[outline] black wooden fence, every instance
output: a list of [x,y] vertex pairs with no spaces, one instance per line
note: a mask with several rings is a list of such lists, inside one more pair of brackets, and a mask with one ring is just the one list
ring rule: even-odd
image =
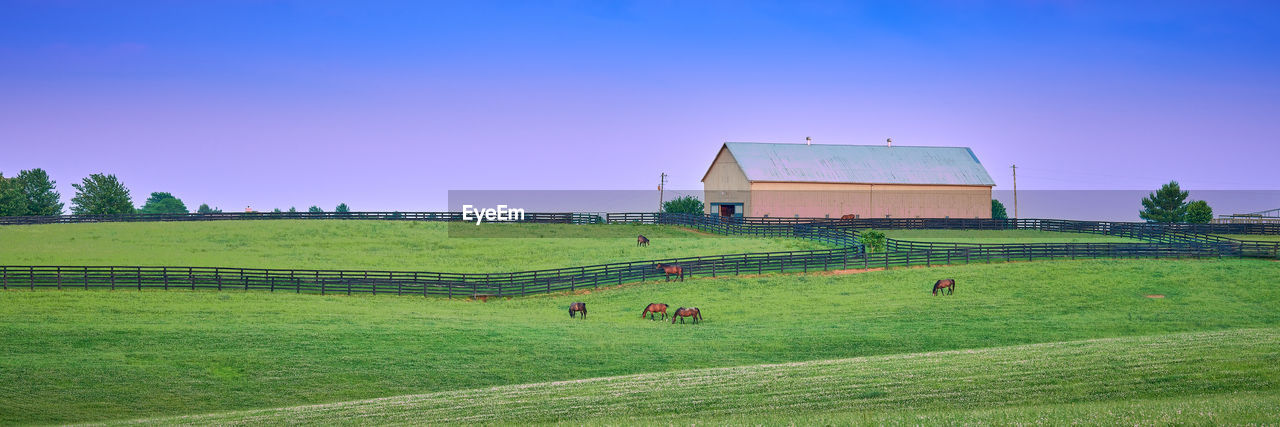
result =
[[[681,265],[687,277],[711,276],[774,272],[801,272],[851,268],[887,268],[901,266],[1024,260],[1139,257],[1190,258],[1280,255],[1280,242],[1245,242],[1200,234],[1186,228],[1146,224],[1032,219],[1000,220],[946,219],[886,219],[840,220],[793,218],[724,218],[713,216],[639,213],[597,215],[564,213],[526,213],[526,222],[591,223],[605,221],[679,225],[723,234],[814,239],[838,247],[820,250],[740,254],[639,261],[521,272],[468,274],[427,272],[263,269],[205,267],[75,266],[0,266],[0,287],[11,288],[205,289],[351,294],[356,293],[437,296],[513,296],[591,288],[641,281],[667,279],[656,267],[657,263]],[[889,252],[866,254],[857,242],[858,228],[1027,229],[1114,235],[1143,239],[1146,243],[1005,244],[1001,245],[923,243],[889,239]],[[458,213],[361,212],[357,213],[302,213],[224,214],[28,217],[29,222],[9,222],[15,224],[120,221],[192,221],[238,219],[359,219],[441,221],[462,220]]]
[[447,297],[514,296],[592,288],[649,280],[669,280],[654,265],[659,262],[683,266],[685,278],[776,272],[802,272],[858,268],[885,268],[921,265],[925,266],[964,263],[1023,260],[1145,257],[1168,258],[1200,258],[1230,256],[1214,245],[1092,244],[991,245],[963,248],[912,250],[865,254],[850,248],[809,251],[742,254],[621,263],[512,273],[465,274],[423,272],[260,269],[204,267],[36,266],[0,266],[0,285],[3,289],[40,288],[178,289],[251,290],[278,292],[333,294],[366,293]]

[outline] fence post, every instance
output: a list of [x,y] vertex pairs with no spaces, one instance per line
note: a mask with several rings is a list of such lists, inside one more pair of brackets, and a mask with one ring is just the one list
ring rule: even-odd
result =
[[57,266],[59,267],[56,267],[55,272],[57,279],[57,287],[60,291],[61,290],[62,286],[62,279],[61,266]]

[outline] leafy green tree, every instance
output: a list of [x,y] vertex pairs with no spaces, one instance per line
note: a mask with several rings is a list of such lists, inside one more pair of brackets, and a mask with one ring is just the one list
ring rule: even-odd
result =
[[185,214],[190,212],[182,201],[171,194],[167,192],[153,192],[146,201],[143,207],[139,209],[139,213],[148,214]]
[[21,191],[21,186],[16,178],[6,178],[0,173],[0,216],[23,216],[28,214],[27,201]]
[[315,205],[313,205],[308,208],[308,212],[313,213],[319,213],[324,212],[322,209]]
[[275,208],[271,211],[274,213],[282,213],[283,211],[279,208]]
[[1186,211],[1185,221],[1189,223],[1209,223],[1213,218],[1213,210],[1204,200],[1198,200],[1189,203],[1187,206]]
[[703,202],[694,196],[689,195],[666,201],[663,204],[663,212],[668,213],[681,213],[701,215],[704,214],[704,206]]
[[873,230],[865,230],[859,233],[859,241],[864,245],[864,249],[869,253],[885,252],[887,245],[887,238],[884,233]]
[[81,184],[73,184],[76,193],[72,200],[72,212],[78,215],[97,215],[130,214],[136,212],[129,191],[113,174],[104,174],[98,173],[84,178]]
[[298,212],[296,207],[292,207],[292,205],[288,210],[287,212],[291,213],[295,213]]
[[1144,209],[1140,212],[1140,217],[1148,222],[1165,223],[1175,223],[1184,221],[1187,209],[1186,199],[1190,192],[1182,191],[1177,181],[1172,181],[1164,185],[1160,189],[1141,200]]
[[56,182],[50,179],[47,173],[39,168],[21,171],[15,178],[21,193],[26,200],[27,210],[26,215],[62,215],[64,205],[60,201],[60,194],[55,190]]
[[203,214],[218,213],[222,213],[222,210],[220,209],[211,208],[208,204],[202,203],[198,208],[196,212]]
[[991,199],[991,217],[994,219],[1008,219],[1007,211],[1003,203],[995,199]]
[[341,213],[346,213],[350,212],[348,205],[344,203],[339,203],[341,204],[337,205],[334,212]]

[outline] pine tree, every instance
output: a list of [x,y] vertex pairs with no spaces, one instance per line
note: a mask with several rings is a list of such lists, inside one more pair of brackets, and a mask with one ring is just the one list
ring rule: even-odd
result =
[[1183,222],[1187,211],[1187,206],[1186,202],[1189,192],[1181,190],[1179,185],[1176,181],[1172,181],[1164,185],[1158,190],[1147,197],[1143,198],[1141,202],[1144,208],[1140,213],[1140,217],[1148,222],[1165,223],[1172,223]]

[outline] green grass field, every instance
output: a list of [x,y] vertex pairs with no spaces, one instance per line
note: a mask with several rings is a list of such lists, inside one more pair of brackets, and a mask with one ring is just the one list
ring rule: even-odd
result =
[[889,238],[910,241],[948,243],[1001,244],[1034,243],[1141,243],[1141,240],[1115,236],[1080,233],[1055,232],[1031,230],[880,230]]
[[[910,419],[914,407],[945,412],[938,417],[1000,420],[1049,410],[1070,417],[1087,409],[1043,406],[1070,403],[1124,406],[1129,399],[1154,399],[1151,412],[1183,407],[1238,408],[1237,417],[1256,420],[1255,406],[1273,402],[1278,355],[1275,328],[1280,327],[1280,288],[1258,284],[1280,273],[1280,262],[1262,260],[1084,260],[915,268],[853,274],[770,275],[638,284],[571,295],[552,295],[483,302],[387,296],[314,296],[255,292],[127,291],[12,291],[0,293],[0,404],[0,423],[56,423],[212,413],[443,392],[483,394],[488,387],[640,374],[654,374],[655,384],[636,386],[639,404],[622,395],[573,394],[592,385],[545,391],[562,399],[534,402],[544,414],[593,402],[627,402],[627,411],[587,412],[599,417],[580,422],[624,423],[670,406],[664,422],[694,422],[685,415],[727,422],[750,422],[777,403],[779,424],[793,417],[804,420]],[[725,400],[694,380],[689,391],[669,389],[667,381],[698,369],[860,358],[866,362],[813,362],[796,366],[823,366],[865,376],[846,381],[819,371],[742,371],[778,382],[780,389],[737,387],[733,376],[707,382],[724,386]],[[912,353],[967,350],[947,357],[959,366],[980,366],[1004,360],[1013,373],[1044,366],[1045,374],[1028,378],[999,376],[994,367],[967,375],[940,362],[899,362]],[[650,301],[702,308],[706,322],[697,326],[639,320],[640,309]],[[987,395],[994,403],[988,407],[935,403],[920,396],[939,384],[974,392],[972,397],[948,394],[962,403]],[[806,377],[852,393],[867,380],[866,405],[848,403],[849,394],[805,393]],[[955,277],[958,289],[952,297],[931,297],[928,286],[941,277]],[[499,410],[493,422],[547,421],[554,416]],[[1152,337],[1007,349],[997,347],[1133,336]],[[568,319],[566,308],[571,301],[588,302],[588,320]],[[508,397],[477,401],[474,413],[505,407]],[[410,410],[397,416],[416,423],[434,415]],[[869,372],[911,380],[898,384],[877,382]],[[1239,403],[1223,393],[1257,393],[1257,399]],[[1001,391],[1001,383],[1030,392],[1024,399]],[[1162,338],[1161,334],[1215,331],[1235,332]],[[754,392],[760,397],[731,399],[732,394]]]
[[[454,391],[320,405],[154,420],[159,423],[234,424],[353,424],[552,423],[563,420],[588,424],[632,425],[638,423],[758,424],[903,423],[1026,422],[1036,420],[1053,424],[1137,422],[1122,412],[1087,410],[1122,404],[1159,412],[1169,422],[1196,422],[1269,419],[1280,397],[1280,328],[1270,328],[1148,336],[766,365],[705,369]],[[1225,418],[1196,411],[1184,416],[1155,402],[1133,404],[1134,396],[1145,400],[1177,398],[1175,408],[1188,398],[1222,408]],[[1232,399],[1232,393],[1251,393],[1243,399]],[[921,418],[921,411],[935,412]]]
[[[805,240],[724,237],[667,226],[643,225],[490,224],[479,226],[433,222],[274,220],[201,222],[69,224],[0,227],[0,263],[8,265],[117,265],[379,270],[400,270],[450,272],[511,272],[652,259],[757,252],[821,249],[828,247]],[[644,234],[652,240],[648,248],[635,247],[636,234]]]

